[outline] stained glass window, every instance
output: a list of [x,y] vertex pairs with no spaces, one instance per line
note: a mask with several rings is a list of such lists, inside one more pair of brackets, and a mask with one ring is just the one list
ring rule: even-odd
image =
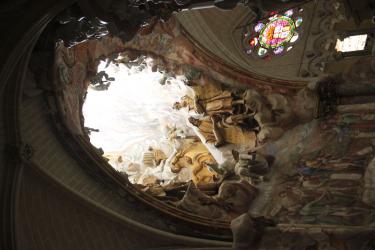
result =
[[280,55],[289,51],[293,48],[293,44],[300,38],[299,30],[303,22],[302,13],[304,9],[298,8],[287,10],[281,13],[271,13],[270,17],[266,18],[246,27],[244,33],[244,43],[245,51],[249,56],[254,55],[258,57],[264,58],[271,55]]

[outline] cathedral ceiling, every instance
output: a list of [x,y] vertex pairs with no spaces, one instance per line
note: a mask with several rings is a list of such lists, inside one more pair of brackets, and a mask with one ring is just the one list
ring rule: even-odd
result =
[[270,60],[266,60],[252,57],[247,55],[242,45],[243,39],[244,29],[254,17],[254,13],[248,8],[240,5],[231,11],[223,11],[216,8],[177,13],[177,18],[186,31],[195,42],[200,46],[206,49],[216,57],[235,68],[248,72],[266,76],[271,76],[277,78],[292,79],[298,78],[301,74],[301,68],[307,63],[304,59],[306,41],[308,40],[313,17],[313,13],[316,6],[315,1],[304,5],[302,30],[299,40],[291,51],[281,56],[275,56]]
[[[370,77],[372,70],[360,65],[370,65],[372,60],[371,51],[373,47],[372,37],[367,40],[369,51],[363,54],[357,53],[347,56],[337,51],[335,47],[337,39],[342,39],[347,36],[370,33],[374,33],[374,25],[369,19],[357,24],[353,19],[349,17],[350,9],[345,1],[308,1],[298,6],[304,10],[299,14],[303,19],[303,23],[297,31],[300,38],[293,44],[293,48],[289,51],[280,55],[273,55],[262,58],[246,54],[244,27],[251,27],[251,23],[256,23],[257,18],[250,8],[239,6],[229,12],[214,8],[181,12],[175,15],[191,41],[218,61],[230,66],[234,69],[243,71],[254,76],[262,76],[282,79],[311,81],[311,78],[327,74],[362,75],[362,79]],[[359,56],[366,55],[371,58],[364,59]],[[270,11],[264,15],[267,19],[270,15]]]
[[[343,82],[334,78],[325,78],[312,93],[300,79],[305,69],[311,76],[338,71],[331,61],[332,71],[328,70],[320,63],[327,58],[318,53],[309,58],[311,48],[321,52],[332,39],[323,36],[311,43],[306,41],[322,30],[310,28],[309,22],[304,22],[305,31],[294,49],[282,57],[274,57],[267,61],[258,59],[252,60],[243,53],[239,44],[241,34],[234,29],[245,22],[249,16],[248,11],[239,7],[232,12],[219,12],[213,9],[182,14],[177,18],[188,33],[187,37],[172,18],[169,22],[156,24],[152,30],[143,29],[131,42],[125,43],[118,38],[106,37],[97,44],[97,40],[82,43],[70,50],[59,43],[54,52],[61,56],[45,68],[40,62],[48,62],[41,52],[34,54],[30,67],[34,80],[25,85],[19,107],[21,138],[23,143],[27,142],[34,153],[28,158],[26,163],[50,175],[54,181],[60,185],[64,176],[67,180],[63,187],[71,192],[75,188],[82,191],[81,197],[96,197],[88,188],[76,182],[77,176],[85,176],[85,183],[92,183],[92,188],[102,189],[102,185],[96,185],[96,181],[108,185],[107,191],[116,198],[104,193],[94,202],[105,204],[111,212],[115,212],[114,206],[118,206],[118,213],[135,219],[135,215],[128,215],[122,205],[137,214],[142,222],[145,213],[152,227],[160,222],[163,231],[177,231],[174,223],[169,223],[169,216],[161,221],[153,220],[154,210],[134,207],[141,203],[186,222],[188,221],[207,226],[203,231],[207,233],[208,229],[221,227],[228,230],[228,220],[223,224],[219,221],[202,219],[193,212],[180,214],[148,195],[137,191],[109,168],[96,150],[89,143],[83,127],[81,109],[90,78],[97,73],[98,60],[104,57],[114,60],[113,53],[124,52],[147,54],[157,60],[156,67],[165,66],[169,72],[186,74],[193,78],[202,73],[203,77],[198,82],[197,86],[213,80],[231,86],[247,86],[248,102],[253,102],[261,132],[281,131],[278,135],[266,142],[256,151],[261,155],[270,156],[271,170],[258,186],[260,194],[250,209],[251,213],[276,218],[279,230],[288,225],[300,224],[298,233],[294,237],[302,240],[301,234],[311,233],[308,240],[298,244],[295,249],[317,249],[319,245],[330,245],[340,249],[351,249],[337,239],[335,233],[344,231],[366,245],[361,249],[373,249],[367,248],[373,234],[375,197],[374,192],[374,120],[374,95],[373,74],[364,75],[358,70],[356,81]],[[295,244],[292,237],[285,237],[284,230],[277,241],[287,247]],[[282,246],[275,248],[272,232],[264,242],[271,245],[268,249],[287,249]],[[204,237],[199,231],[181,233]],[[374,65],[371,57],[362,62],[366,65]],[[359,238],[357,230],[370,231]],[[322,12],[313,12],[324,21]],[[241,225],[252,225],[248,219]],[[322,27],[313,22],[310,27]],[[219,205],[202,204],[203,207]],[[54,72],[52,77],[45,72]],[[313,101],[308,100],[309,95],[313,97]],[[349,64],[353,65],[355,61],[351,60]]]

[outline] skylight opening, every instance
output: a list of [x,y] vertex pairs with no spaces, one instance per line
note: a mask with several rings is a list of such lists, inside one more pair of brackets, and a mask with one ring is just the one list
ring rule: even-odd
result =
[[[143,168],[144,162],[150,149],[161,150],[168,159],[175,151],[172,135],[174,133],[183,138],[191,130],[186,121],[189,114],[173,109],[173,104],[190,91],[184,83],[184,78],[170,78],[164,85],[160,84],[166,76],[161,72],[152,72],[150,64],[152,59],[147,59],[139,67],[128,67],[123,64],[116,65],[112,63],[108,65],[104,62],[99,65],[98,72],[106,71],[107,78],[111,78],[104,89],[97,88],[90,85],[83,108],[83,113],[85,120],[84,126],[91,129],[90,138],[91,143],[98,148],[102,148],[105,156],[114,168],[129,175],[129,180],[136,184],[141,182],[139,174],[144,173],[138,168]],[[160,179],[167,182],[177,176],[170,171],[170,167],[150,169],[154,171],[159,171]],[[190,178],[187,172],[186,181]],[[138,176],[134,175],[138,171]]]
[[337,39],[336,46],[336,51],[341,52],[349,52],[362,51],[365,49],[368,35],[367,34],[363,34],[361,35],[355,35],[344,38],[343,40]]

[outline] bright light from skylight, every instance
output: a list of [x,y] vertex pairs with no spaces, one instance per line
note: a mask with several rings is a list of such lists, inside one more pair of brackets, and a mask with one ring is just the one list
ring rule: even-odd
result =
[[115,81],[110,86],[108,90],[103,91],[99,91],[89,88],[83,108],[83,112],[85,119],[85,127],[99,129],[99,132],[92,132],[90,136],[91,143],[95,146],[103,149],[106,155],[117,157],[120,156],[127,162],[138,162],[142,161],[142,154],[147,151],[149,146],[160,148],[168,155],[174,150],[167,138],[168,131],[167,126],[186,127],[186,116],[183,112],[174,110],[172,107],[174,102],[178,101],[182,96],[189,92],[182,80],[172,79],[172,84],[161,85],[159,81],[163,78],[163,74],[156,72],[152,72],[149,66],[141,72],[136,72],[133,67],[130,69],[123,65],[117,66],[111,64],[106,69],[104,62],[99,67],[98,71],[105,70],[110,77],[115,77]]
[[346,52],[361,51],[365,49],[367,38],[367,34],[362,34],[364,35],[356,35],[347,37],[343,40],[341,40],[337,39],[336,48],[337,51],[342,52]]

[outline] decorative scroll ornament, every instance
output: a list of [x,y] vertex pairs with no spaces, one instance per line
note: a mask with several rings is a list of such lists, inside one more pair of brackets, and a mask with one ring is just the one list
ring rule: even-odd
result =
[[14,144],[7,144],[4,149],[5,154],[9,161],[14,163],[25,162],[30,162],[32,159],[34,155],[35,151],[33,147],[29,144],[20,144],[22,145]]

